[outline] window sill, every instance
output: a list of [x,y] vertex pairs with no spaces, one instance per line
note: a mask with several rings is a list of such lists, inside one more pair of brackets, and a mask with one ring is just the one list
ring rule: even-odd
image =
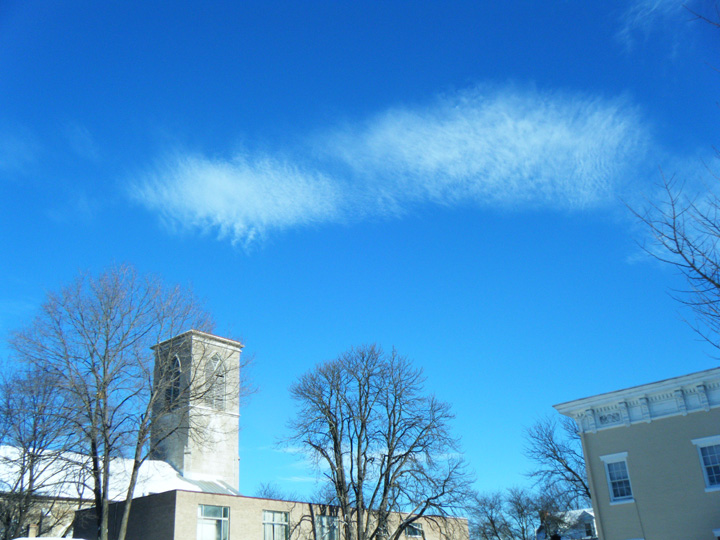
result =
[[706,493],[713,492],[719,492],[720,490],[720,485],[716,485],[714,486],[706,487],[705,490]]
[[635,503],[634,498],[627,498],[629,499],[625,499],[610,501],[610,505],[612,506],[625,504],[630,503]]

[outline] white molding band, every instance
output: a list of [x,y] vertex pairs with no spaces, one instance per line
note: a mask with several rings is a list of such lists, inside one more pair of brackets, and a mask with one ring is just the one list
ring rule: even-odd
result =
[[612,463],[622,461],[627,461],[628,452],[627,451],[599,456],[599,459],[605,463]]
[[691,440],[691,443],[696,446],[700,446],[702,447],[707,446],[716,445],[720,444],[720,434],[715,436],[710,436]]
[[580,433],[590,432],[594,433],[600,430],[631,425],[638,423],[649,423],[657,419],[675,416],[683,416],[720,407],[720,367],[709,370],[626,389],[555,405],[557,411],[576,420]]

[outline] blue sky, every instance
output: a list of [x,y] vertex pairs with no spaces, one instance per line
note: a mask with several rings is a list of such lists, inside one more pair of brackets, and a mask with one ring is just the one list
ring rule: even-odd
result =
[[[297,376],[354,345],[376,342],[405,354],[426,370],[429,390],[453,404],[457,429],[481,491],[527,484],[522,429],[550,413],[556,403],[716,366],[712,353],[682,321],[686,314],[667,292],[683,285],[673,270],[645,257],[637,244],[646,236],[625,205],[639,207],[657,197],[660,170],[693,184],[705,182],[718,132],[718,32],[672,1],[340,2],[49,2],[5,0],[0,7],[0,238],[4,254],[0,268],[0,335],[27,323],[46,295],[84,270],[98,271],[120,261],[195,289],[216,317],[220,334],[242,339],[254,359],[253,380],[260,390],[241,412],[241,491],[252,495],[262,481],[302,495],[314,491],[314,474],[303,461],[275,446],[293,412],[286,390]],[[689,7],[712,15],[712,2],[689,2]]]

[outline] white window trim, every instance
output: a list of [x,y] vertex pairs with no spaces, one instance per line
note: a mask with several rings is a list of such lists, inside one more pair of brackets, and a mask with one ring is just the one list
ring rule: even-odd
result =
[[[200,528],[203,523],[213,523],[215,524],[220,523],[220,534],[223,539],[226,540],[230,538],[230,508],[225,506],[212,505],[198,504],[198,537],[200,533]],[[205,508],[209,508],[211,507],[220,509],[220,517],[205,516],[204,512]]]
[[[289,517],[289,512],[281,510],[263,510],[262,518],[263,532],[263,540],[265,537],[265,526],[270,525],[273,529],[273,537],[275,536],[274,533],[275,526],[282,526],[284,530],[284,538],[280,540],[289,540],[290,536]],[[274,520],[276,516],[282,517],[283,519],[279,521]],[[267,513],[273,518],[268,521],[266,518]]]
[[[424,538],[424,533],[422,523],[414,522],[407,525],[405,529],[405,533],[408,538]],[[420,534],[410,534],[411,527],[416,531]]]
[[[604,464],[605,475],[608,488],[610,505],[617,505],[630,503],[634,503],[634,492],[631,481],[627,461],[628,452],[621,452],[617,453],[599,456],[600,459]],[[619,499],[614,499],[613,495],[612,484],[608,471],[607,465],[611,463],[616,463],[618,462],[624,462],[628,477],[628,481],[630,485],[631,497]]]
[[[720,491],[720,484],[711,486],[707,474],[707,470],[705,466],[701,451],[702,447],[720,445],[720,435],[710,436],[691,440],[692,444],[696,446],[700,465],[705,485],[705,492],[715,492]],[[717,534],[716,537],[720,537]]]

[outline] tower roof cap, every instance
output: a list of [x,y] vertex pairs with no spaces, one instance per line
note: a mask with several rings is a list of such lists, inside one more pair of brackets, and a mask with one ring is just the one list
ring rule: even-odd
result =
[[191,329],[187,331],[167,339],[151,347],[154,350],[174,341],[188,339],[197,339],[201,341],[218,342],[228,347],[240,350],[245,346],[239,341],[219,336],[206,332],[194,329]]

